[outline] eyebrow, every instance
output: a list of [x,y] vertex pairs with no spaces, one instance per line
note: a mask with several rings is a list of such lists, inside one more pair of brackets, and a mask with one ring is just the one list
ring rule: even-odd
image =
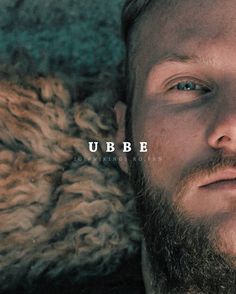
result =
[[150,73],[154,72],[158,72],[161,67],[161,66],[165,65],[169,63],[185,63],[183,64],[190,63],[204,63],[213,64],[213,61],[207,57],[208,58],[203,58],[200,56],[191,54],[189,55],[174,53],[166,53],[168,54],[163,54],[162,57],[161,57],[148,68],[147,69],[147,77],[149,77]]
[[[168,53],[170,54],[165,54],[156,62],[151,66],[147,73],[147,76],[146,83],[149,81],[150,77],[150,76],[154,75],[154,76],[158,75],[159,71],[161,68],[161,67],[173,62],[174,63],[185,63],[183,64],[190,63],[196,63],[203,60],[202,58],[196,55],[186,55],[174,53]],[[152,82],[148,87],[150,91],[150,93],[155,93],[156,90],[150,90],[150,88],[149,87],[153,87],[153,86]],[[208,59],[207,62],[210,62]]]
[[188,62],[192,62],[190,61],[196,62],[200,60],[201,58],[199,56],[195,55],[188,55],[173,53],[167,53],[169,54],[165,54],[158,60],[159,61],[155,63],[153,67],[155,67],[163,64],[167,62],[181,62],[183,63]]

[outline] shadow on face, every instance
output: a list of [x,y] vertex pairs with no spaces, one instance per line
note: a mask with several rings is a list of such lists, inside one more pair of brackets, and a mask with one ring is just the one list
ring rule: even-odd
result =
[[[232,0],[224,2],[218,1],[199,1],[180,1],[172,5],[155,5],[141,17],[134,30],[132,41],[133,53],[130,70],[133,77],[135,76],[133,96],[131,137],[135,144],[141,141],[147,142],[149,147],[149,154],[142,154],[142,164],[131,169],[131,173],[140,168],[147,183],[145,190],[134,181],[134,185],[138,194],[146,195],[145,200],[151,202],[148,213],[157,218],[156,212],[162,213],[158,201],[150,201],[159,197],[154,191],[166,191],[162,194],[170,209],[181,215],[189,224],[193,223],[212,224],[207,230],[202,230],[211,247],[228,261],[232,266],[236,252],[236,179],[235,159],[236,151],[236,102],[235,97],[236,61],[235,38],[236,26],[236,3]],[[155,228],[165,230],[168,223]],[[151,161],[146,158],[150,155],[156,159]],[[190,226],[191,234],[198,234]],[[195,254],[201,254],[196,247]],[[233,264],[232,276],[235,277]],[[145,182],[142,176],[139,182]],[[155,248],[149,252],[154,254]],[[213,283],[217,288],[217,280]],[[156,245],[155,238],[151,241]],[[183,188],[183,174],[185,183]],[[181,262],[179,258],[174,262]],[[162,236],[166,234],[159,232]]]

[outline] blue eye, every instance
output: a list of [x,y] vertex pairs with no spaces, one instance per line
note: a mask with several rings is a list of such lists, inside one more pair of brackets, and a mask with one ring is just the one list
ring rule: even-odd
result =
[[168,103],[169,104],[174,103],[172,104],[190,103],[188,102],[204,99],[206,102],[210,96],[209,96],[213,90],[213,88],[209,85],[207,81],[204,81],[192,78],[185,77],[181,77],[170,82],[166,86],[165,99]]
[[174,87],[178,90],[185,91],[195,91],[200,90],[205,86],[202,86],[193,82],[183,81],[185,82],[180,82]]

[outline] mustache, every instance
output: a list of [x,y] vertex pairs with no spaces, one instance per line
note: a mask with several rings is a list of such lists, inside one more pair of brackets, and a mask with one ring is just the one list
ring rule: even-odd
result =
[[214,156],[203,161],[198,162],[194,164],[183,169],[182,173],[181,173],[175,193],[178,194],[182,193],[187,189],[188,185],[197,180],[209,176],[221,170],[223,170],[227,168],[235,168],[236,170],[236,156],[225,156],[221,153],[219,153]]

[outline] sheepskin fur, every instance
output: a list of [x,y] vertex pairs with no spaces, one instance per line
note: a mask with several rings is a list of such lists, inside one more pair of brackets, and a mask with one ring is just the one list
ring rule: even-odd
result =
[[20,82],[13,79],[2,79],[0,83],[0,239],[0,291],[16,289],[24,280],[24,288],[30,288],[37,280],[45,278],[55,282],[64,275],[72,273],[73,282],[78,283],[96,275],[105,275],[115,270],[124,256],[130,256],[137,251],[140,238],[136,217],[134,212],[133,193],[128,182],[121,173],[117,164],[103,159],[105,155],[103,145],[93,156],[88,149],[88,141],[112,141],[116,130],[116,126],[113,110],[108,108],[96,113],[93,107],[85,102],[79,104],[59,78],[51,77],[26,78]]

